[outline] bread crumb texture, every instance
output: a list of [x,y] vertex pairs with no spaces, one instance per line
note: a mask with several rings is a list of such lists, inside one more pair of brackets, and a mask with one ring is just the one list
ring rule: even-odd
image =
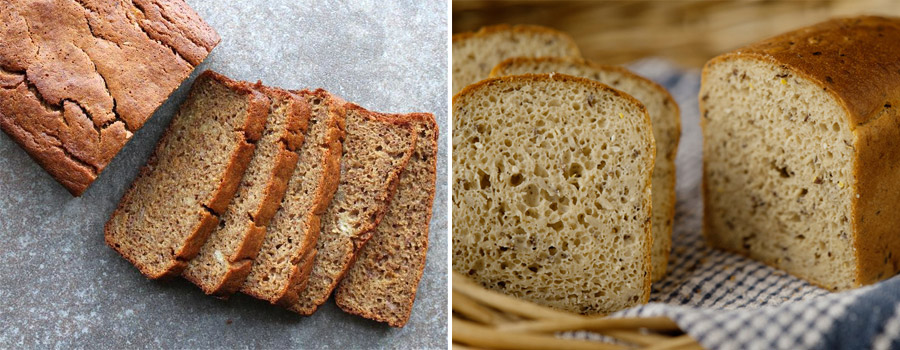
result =
[[655,148],[648,116],[642,105],[629,96],[590,80],[560,74],[516,76],[487,80],[466,89],[453,99],[453,268],[491,289],[555,308],[586,314],[608,313],[646,301],[649,295],[650,263],[650,179]]

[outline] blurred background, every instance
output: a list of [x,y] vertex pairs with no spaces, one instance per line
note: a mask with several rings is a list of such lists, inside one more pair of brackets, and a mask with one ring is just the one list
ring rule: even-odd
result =
[[656,1],[452,1],[452,32],[456,33],[476,30],[482,26],[501,23],[516,24],[533,24],[549,26],[569,33],[579,45],[585,58],[599,63],[621,64],[647,57],[664,57],[685,68],[700,67],[710,58],[752,42],[790,30],[822,21],[831,17],[864,14],[875,14],[900,16],[900,0],[770,1]]

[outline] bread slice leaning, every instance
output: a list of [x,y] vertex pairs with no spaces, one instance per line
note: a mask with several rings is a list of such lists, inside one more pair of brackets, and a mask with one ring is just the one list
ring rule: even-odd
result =
[[461,33],[453,35],[452,42],[452,93],[455,94],[465,87],[488,77],[492,68],[505,59],[515,57],[542,57],[546,56],[563,57],[581,57],[580,51],[572,38],[565,33],[546,27],[527,25],[496,25],[482,28],[476,32]]
[[310,107],[305,99],[287,91],[258,84],[253,88],[269,97],[271,104],[265,129],[231,204],[222,216],[219,225],[211,234],[196,257],[189,262],[182,275],[209,294],[226,297],[235,292],[243,283],[262,243],[269,222],[281,205],[282,199],[299,157],[297,151],[303,142],[303,137],[309,121]]
[[180,275],[187,264],[199,251],[231,200],[254,151],[254,143],[260,138],[269,111],[269,98],[255,90],[251,84],[234,81],[212,71],[206,71],[196,79],[189,94],[158,144],[155,151],[125,194],[105,226],[106,243],[133,264],[146,276],[154,279]]
[[652,232],[653,236],[652,261],[653,268],[652,281],[658,281],[665,275],[672,241],[671,237],[675,210],[675,184],[676,180],[675,161],[681,131],[679,110],[676,102],[665,88],[622,67],[602,65],[579,59],[554,57],[536,58],[519,58],[507,59],[493,68],[491,77],[532,73],[549,73],[553,72],[582,77],[594,80],[624,92],[638,99],[646,108],[650,116],[657,148],[652,180],[652,199],[653,203]]
[[405,115],[391,115],[372,112],[352,104],[346,104],[347,133],[341,164],[340,182],[333,199],[322,218],[322,230],[316,248],[318,252],[305,290],[300,293],[298,302],[288,305],[289,310],[305,315],[310,315],[327,300],[339,281],[352,264],[358,251],[369,238],[381,219],[394,194],[401,172],[406,166],[414,150],[417,136],[412,127],[412,117]]
[[277,304],[286,305],[297,301],[297,292],[304,288],[316,254],[315,246],[319,236],[321,215],[332,199],[339,179],[342,144],[345,134],[344,101],[323,90],[295,92],[310,105],[311,111],[305,140],[298,150],[299,156],[297,167],[290,179],[281,206],[270,222],[260,249],[240,290],[244,293]]
[[510,76],[488,79],[465,89],[453,98],[453,269],[494,290],[555,308],[585,314],[609,313],[647,301],[650,293],[651,259],[651,178],[656,151],[649,117],[643,105],[631,96],[592,80],[560,74]]
[[418,135],[415,151],[401,175],[396,193],[379,225],[372,236],[359,253],[356,261],[344,276],[335,293],[335,302],[344,311],[388,324],[394,327],[404,327],[410,316],[418,285],[425,267],[433,202],[435,193],[438,128],[433,116],[429,114],[418,114],[412,125]]

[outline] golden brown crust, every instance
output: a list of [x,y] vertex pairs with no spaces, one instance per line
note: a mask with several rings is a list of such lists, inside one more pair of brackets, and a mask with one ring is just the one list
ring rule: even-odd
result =
[[[73,195],[81,195],[130,138],[206,56],[219,41],[218,35],[182,0],[140,0],[137,4],[90,0],[66,0],[42,1],[10,0],[0,5],[0,65],[0,126],[34,159]],[[141,7],[146,7],[151,15],[147,16]]]
[[465,32],[452,35],[452,43],[456,43],[460,41],[503,32],[526,33],[538,33],[556,36],[567,42],[567,46],[569,46],[570,52],[574,52],[578,56],[580,56],[580,50],[572,37],[566,33],[547,27],[532,25],[520,25],[498,24],[499,25],[486,26],[481,28],[476,32]]
[[[900,104],[900,63],[894,43],[900,41],[900,19],[889,17],[862,16],[849,18],[838,18],[777,36],[719,56],[709,61],[704,68],[701,84],[706,84],[706,72],[712,65],[732,59],[755,59],[778,65],[822,87],[845,111],[847,124],[857,137],[853,174],[856,181],[852,190],[857,194],[852,200],[852,223],[857,262],[857,277],[852,286],[870,284],[894,275],[900,270],[900,237],[897,233],[900,226],[900,216],[889,213],[900,197],[900,128],[900,119],[897,109]],[[705,202],[709,196],[704,163],[702,193]],[[711,228],[708,220],[704,220],[703,227],[704,235],[708,237]],[[711,217],[711,208],[704,207],[704,217]],[[809,281],[824,288],[834,287],[820,285],[815,281]],[[769,265],[775,266],[774,261],[765,261]],[[701,117],[701,126],[705,128],[705,121]],[[700,106],[703,114],[703,102],[701,97]]]

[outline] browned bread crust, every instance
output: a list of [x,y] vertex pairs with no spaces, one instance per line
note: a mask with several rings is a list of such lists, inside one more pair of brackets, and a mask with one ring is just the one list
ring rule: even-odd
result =
[[130,138],[205,57],[219,41],[218,35],[182,0],[140,0],[124,3],[94,0],[57,0],[45,1],[11,0],[0,3],[0,127],[51,175],[75,196],[81,195]]
[[[189,260],[197,254],[233,196],[254,150],[254,142],[260,138],[269,111],[269,98],[254,90],[251,84],[235,81],[212,71],[206,71],[197,78],[187,99],[159,142],[155,151],[125,194],[105,227],[105,242],[134,265],[146,276],[153,279],[172,277],[180,275]],[[174,198],[164,196],[173,190],[174,184],[157,184],[153,179],[177,180],[186,176],[196,175],[197,169],[171,169],[159,165],[165,160],[170,167],[174,164],[196,164],[190,160],[198,152],[178,152],[167,147],[178,148],[186,135],[185,128],[207,128],[218,121],[213,118],[197,118],[186,110],[201,102],[196,100],[209,97],[196,92],[208,84],[219,84],[243,98],[244,115],[233,116],[235,125],[232,137],[238,137],[230,155],[224,155],[227,159],[219,174],[202,174],[214,177],[213,187],[209,194],[198,193],[193,196],[207,196],[199,199],[195,219],[175,211],[173,203],[151,202],[155,199],[162,201],[185,201],[187,197]],[[184,220],[193,223],[181,226],[191,227],[185,232],[171,232],[153,227],[160,222],[174,222]]]
[[306,99],[284,90],[266,87],[258,83],[254,88],[269,97],[272,102],[266,128],[234,199],[221,219],[219,228],[214,230],[197,256],[189,262],[183,276],[209,294],[224,298],[235,292],[243,283],[264,239],[266,228],[280,206],[288,184],[300,156],[296,153],[303,142],[303,136],[308,126],[310,109]]
[[261,243],[261,248],[241,286],[241,292],[276,304],[286,305],[297,300],[297,294],[305,284],[316,253],[315,247],[319,234],[320,216],[330,202],[339,181],[342,144],[345,134],[344,101],[324,90],[313,91],[294,91],[294,93],[307,100],[312,108],[311,120],[317,124],[309,126],[306,138],[301,150],[298,168],[291,179],[281,208],[275,215],[268,228],[269,233]]
[[[892,17],[861,16],[849,18],[838,18],[777,36],[719,56],[708,62],[704,71],[704,85],[708,66],[736,58],[749,58],[780,65],[785,69],[815,83],[841,104],[847,115],[846,123],[857,138],[853,174],[856,181],[851,211],[852,215],[853,238],[858,263],[856,280],[849,284],[856,286],[870,284],[894,275],[900,270],[900,215],[894,215],[900,195],[900,91],[900,62],[896,43],[900,42],[900,19]],[[706,203],[710,195],[704,179],[703,195]],[[704,219],[704,232],[710,232],[710,222]],[[704,103],[702,95],[700,104],[702,116]],[[707,206],[704,211],[709,215],[711,209]]]
[[[300,290],[299,299],[286,304],[290,310],[303,315],[310,315],[327,300],[339,281],[354,262],[358,251],[372,235],[395,193],[401,171],[405,168],[415,148],[417,134],[412,131],[411,115],[384,114],[370,111],[349,102],[346,106],[347,112],[347,139],[345,143],[345,153],[341,160],[341,178],[333,201],[322,216],[322,234],[316,246],[318,255],[309,274],[308,284],[304,288],[294,287]],[[371,182],[372,178],[378,178],[377,187],[362,189],[363,185]],[[371,137],[373,132],[378,132],[380,138]],[[361,152],[373,152],[367,158]],[[378,145],[368,144],[372,141]]]
[[415,152],[401,176],[396,195],[389,206],[384,217],[372,237],[361,250],[356,261],[342,279],[335,293],[335,303],[346,312],[389,324],[394,327],[404,327],[410,316],[418,285],[424,271],[428,246],[428,236],[435,193],[438,127],[432,114],[410,114],[418,137]]

